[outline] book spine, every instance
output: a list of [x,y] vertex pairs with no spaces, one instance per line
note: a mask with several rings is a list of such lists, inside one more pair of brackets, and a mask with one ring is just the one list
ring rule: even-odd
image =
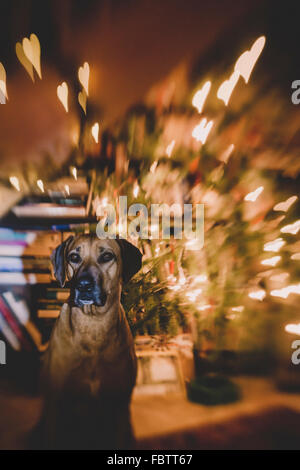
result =
[[22,345],[23,345],[26,350],[30,350],[31,348],[29,343],[25,337],[24,336],[20,327],[18,323],[15,319],[12,313],[9,309],[3,298],[0,295],[0,311],[2,315],[8,324],[9,326],[13,331]]
[[17,337],[14,332],[1,314],[1,311],[0,314],[0,330],[7,341],[11,346],[14,350],[19,351],[21,350],[21,345],[18,338]]
[[38,318],[58,318],[60,314],[60,310],[49,310],[41,309],[37,311]]

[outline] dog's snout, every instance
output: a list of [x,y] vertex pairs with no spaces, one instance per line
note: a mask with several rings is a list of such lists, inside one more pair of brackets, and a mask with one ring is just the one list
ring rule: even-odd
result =
[[79,291],[90,292],[92,291],[94,287],[94,283],[93,279],[87,276],[83,277],[82,277],[77,280],[77,288]]

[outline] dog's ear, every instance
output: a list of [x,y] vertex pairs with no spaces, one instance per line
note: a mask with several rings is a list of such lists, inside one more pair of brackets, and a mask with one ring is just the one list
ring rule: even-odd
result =
[[116,241],[119,246],[121,251],[122,265],[122,278],[125,283],[129,281],[133,275],[137,273],[140,269],[142,265],[142,254],[139,249],[125,239],[116,238]]
[[62,288],[63,287],[64,287],[66,280],[66,257],[68,249],[70,244],[73,240],[75,236],[70,236],[61,244],[54,250],[53,251],[50,258],[54,269],[54,273],[55,277],[59,282]]

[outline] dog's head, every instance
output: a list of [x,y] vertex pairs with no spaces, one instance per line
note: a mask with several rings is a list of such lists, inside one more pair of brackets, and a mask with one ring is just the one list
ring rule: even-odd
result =
[[80,235],[75,237],[71,236],[54,250],[51,256],[55,276],[62,287],[69,281],[71,293],[70,299],[73,304],[78,307],[83,307],[86,305],[94,305],[98,307],[103,307],[112,303],[119,294],[121,281],[126,282],[141,268],[141,264],[142,254],[136,247],[124,239],[100,239],[93,235]]

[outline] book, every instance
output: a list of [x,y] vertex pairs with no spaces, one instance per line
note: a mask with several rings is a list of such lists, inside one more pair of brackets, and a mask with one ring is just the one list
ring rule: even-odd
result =
[[0,330],[2,334],[7,341],[14,350],[19,351],[21,350],[21,346],[20,342],[14,332],[6,321],[4,317],[0,314]]
[[51,274],[39,273],[28,273],[6,272],[0,272],[0,284],[5,285],[14,285],[41,284],[49,284],[52,280]]
[[18,322],[9,308],[2,296],[0,296],[0,312],[12,331],[13,331],[15,335],[18,339],[20,343],[26,350],[30,350],[31,348],[30,344],[27,339],[24,335],[20,326]]
[[47,289],[47,291],[45,294],[46,299],[51,300],[59,300],[63,301],[68,300],[70,293],[70,291],[68,290],[61,291],[57,291],[49,289]]
[[31,322],[30,317],[30,313],[28,307],[26,303],[23,299],[17,299],[11,291],[7,291],[2,294],[7,304],[15,316],[26,331],[30,338],[38,349],[41,350],[43,345],[42,344],[42,336],[40,332],[36,326]]
[[0,272],[32,272],[36,273],[41,272],[50,272],[50,258],[33,258],[35,257],[26,258],[7,256],[0,256]]
[[21,231],[17,231],[12,229],[0,227],[0,243],[7,242],[15,243],[19,242],[21,243],[28,244],[32,243],[35,239],[37,235],[35,232]]
[[12,211],[17,217],[22,218],[82,218],[86,217],[86,208],[83,206],[68,206],[50,203],[39,203],[35,204],[22,205],[13,207]]
[[38,319],[39,318],[58,318],[60,314],[60,309],[51,309],[53,310],[47,309],[39,309],[37,312]]

